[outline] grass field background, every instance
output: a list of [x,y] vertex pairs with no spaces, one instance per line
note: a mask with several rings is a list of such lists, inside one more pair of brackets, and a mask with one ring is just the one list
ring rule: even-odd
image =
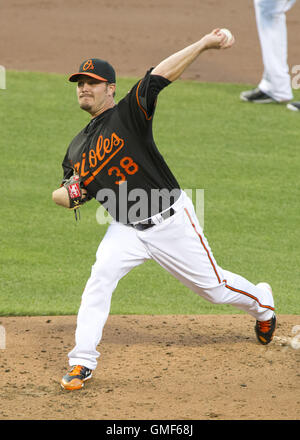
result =
[[[279,105],[251,105],[239,101],[239,94],[247,85],[198,83],[190,81],[178,81],[161,92],[154,121],[154,134],[158,147],[183,188],[205,190],[205,232],[218,264],[224,268],[244,276],[253,282],[266,281],[272,284],[278,313],[300,314],[299,288],[300,282],[299,174],[300,154],[300,116]],[[54,205],[51,199],[52,191],[60,185],[62,174],[61,163],[69,142],[89,121],[88,115],[78,109],[74,87],[63,75],[11,72],[7,73],[7,90],[0,90],[0,142],[2,189],[0,222],[1,258],[0,315],[45,315],[76,314],[97,248],[108,226],[97,224],[96,217],[98,203],[94,200],[81,209],[81,221],[76,223],[72,212]],[[240,313],[232,307],[212,305],[188,290],[155,263],[148,262],[130,272],[119,284],[113,296],[111,313],[133,314],[169,314]],[[123,78],[118,81],[117,100],[124,96],[136,79]],[[295,90],[295,98],[300,100],[300,92]]]

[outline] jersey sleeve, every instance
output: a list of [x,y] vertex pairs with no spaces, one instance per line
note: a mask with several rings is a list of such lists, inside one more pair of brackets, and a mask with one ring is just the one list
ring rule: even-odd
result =
[[142,79],[137,82],[123,99],[119,103],[121,113],[124,118],[131,118],[138,127],[146,127],[152,119],[154,114],[158,95],[160,91],[172,82],[167,79],[158,75],[151,75],[152,67]]
[[68,150],[62,162],[63,174],[63,178],[61,184],[62,187],[64,181],[68,179],[72,176],[74,171],[68,156]]

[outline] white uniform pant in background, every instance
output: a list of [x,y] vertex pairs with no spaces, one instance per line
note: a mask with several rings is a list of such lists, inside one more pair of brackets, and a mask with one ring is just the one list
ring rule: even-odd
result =
[[242,277],[220,268],[216,262],[196,216],[191,200],[182,192],[181,196],[173,206],[176,212],[173,216],[147,230],[139,231],[131,227],[115,222],[110,225],[98,249],[96,256],[96,261],[92,268],[90,277],[83,293],[77,319],[77,325],[75,337],[76,343],[74,348],[69,354],[69,362],[71,366],[79,364],[91,369],[96,369],[99,353],[96,349],[101,339],[103,329],[109,314],[112,294],[121,278],[127,274],[130,270],[149,259],[153,259],[186,286],[202,297],[215,304],[229,304],[250,314],[256,319],[264,321],[270,319],[273,314],[274,306],[272,294],[268,291],[261,290]]
[[296,0],[254,0],[257,28],[261,47],[264,69],[263,78],[258,86],[260,90],[270,96],[275,100],[280,102],[290,100],[293,98],[288,62],[288,52],[286,18],[285,13],[292,7]]

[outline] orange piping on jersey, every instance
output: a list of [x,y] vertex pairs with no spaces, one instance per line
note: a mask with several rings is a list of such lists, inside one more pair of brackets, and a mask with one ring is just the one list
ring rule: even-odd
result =
[[196,229],[195,225],[192,221],[191,217],[187,209],[185,207],[184,209],[195,231],[199,238],[202,245],[206,252],[211,264],[213,268],[219,283],[221,283],[221,279],[217,271],[214,263],[207,248],[206,247],[201,236]]
[[273,311],[276,310],[273,307],[266,305],[261,304],[259,300],[254,296],[246,292],[232,287],[227,284],[225,284],[225,287],[235,292],[240,293],[253,299],[258,303],[260,307],[265,308],[267,308]]
[[138,105],[143,112],[146,118],[146,120],[151,120],[152,118],[152,116],[149,117],[147,114],[147,112],[145,110],[141,105],[139,101],[138,94],[139,88],[142,80],[141,79],[137,87],[136,93],[136,97]]

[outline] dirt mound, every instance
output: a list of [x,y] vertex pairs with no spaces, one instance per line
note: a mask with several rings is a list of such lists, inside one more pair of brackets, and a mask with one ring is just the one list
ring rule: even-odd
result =
[[215,420],[250,419],[297,420],[300,414],[299,385],[299,372],[300,350],[291,347],[289,340],[292,336],[292,328],[300,323],[300,316],[280,315],[276,339],[269,346],[263,346],[256,342],[253,319],[247,315],[143,316],[122,316],[112,315],[108,319],[99,349],[101,353],[99,364],[92,378],[82,390],[70,392],[62,390],[59,381],[68,368],[67,353],[73,348],[76,317],[10,317],[0,318],[1,324],[6,330],[6,350],[0,350],[0,372],[2,379],[0,394],[0,419],[80,420],[84,419],[111,420],[198,420],[211,419]]

